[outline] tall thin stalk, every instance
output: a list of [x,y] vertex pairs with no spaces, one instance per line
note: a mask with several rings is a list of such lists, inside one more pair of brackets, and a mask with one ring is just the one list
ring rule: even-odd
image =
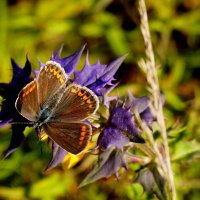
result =
[[[161,135],[162,140],[164,147],[165,154],[165,158],[163,158],[161,163],[158,164],[163,166],[161,167],[164,171],[164,177],[167,182],[168,187],[170,190],[171,195],[171,199],[175,200],[176,198],[176,192],[175,188],[173,172],[172,171],[170,157],[166,127],[163,112],[161,95],[160,94],[160,88],[158,79],[156,66],[155,61],[154,54],[152,46],[150,33],[149,29],[148,18],[146,9],[145,2],[144,0],[138,0],[138,8],[140,16],[141,21],[140,22],[140,27],[142,35],[144,39],[145,48],[146,60],[145,60],[143,69],[144,69],[146,74],[148,86],[150,102],[150,107],[152,112],[156,118],[157,120],[158,129]],[[154,145],[153,147],[155,151],[159,154],[158,149],[158,147],[154,140],[153,142],[151,137],[150,139]],[[148,133],[147,136],[148,138]]]

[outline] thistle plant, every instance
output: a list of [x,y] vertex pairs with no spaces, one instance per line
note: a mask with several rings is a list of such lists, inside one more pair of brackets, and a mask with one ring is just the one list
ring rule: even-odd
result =
[[[103,178],[108,178],[114,175],[119,178],[118,172],[122,168],[129,169],[129,163],[138,163],[142,165],[146,165],[150,162],[149,155],[149,148],[146,144],[145,137],[143,134],[143,126],[153,131],[152,124],[156,119],[150,107],[149,98],[145,96],[137,98],[133,96],[129,91],[125,97],[115,96],[110,96],[110,92],[118,85],[114,77],[116,72],[122,63],[126,56],[123,56],[106,65],[102,64],[98,61],[92,65],[89,62],[89,56],[87,53],[85,64],[80,72],[76,70],[76,66],[85,47],[84,45],[80,50],[70,56],[63,58],[60,55],[62,48],[52,54],[50,60],[60,64],[64,69],[69,78],[68,83],[69,85],[73,83],[86,87],[94,92],[98,96],[100,107],[95,115],[87,119],[87,123],[92,125],[93,134],[92,139],[84,151],[77,155],[72,155],[53,141],[44,133],[38,135],[38,139],[47,141],[51,144],[52,154],[52,158],[45,170],[49,170],[61,163],[65,164],[74,156],[77,158],[75,163],[68,163],[71,167],[83,158],[83,155],[94,152],[98,158],[94,166],[79,186],[83,186]],[[20,90],[35,78],[30,76],[31,72],[31,65],[27,57],[27,60],[24,68],[20,68],[12,59],[13,73],[13,78],[9,84],[0,83],[0,94],[3,98],[0,115],[0,120],[1,127],[11,123],[12,137],[9,147],[5,152],[4,158],[8,156],[22,144],[25,138],[23,132],[26,126],[33,126],[27,119],[23,118],[16,110],[15,105],[15,101]],[[147,154],[145,158],[131,153],[135,148],[140,148]],[[35,70],[34,73],[36,78],[39,71]],[[41,61],[40,68],[46,66]],[[163,105],[165,99],[161,97]],[[138,147],[137,144],[142,145]]]

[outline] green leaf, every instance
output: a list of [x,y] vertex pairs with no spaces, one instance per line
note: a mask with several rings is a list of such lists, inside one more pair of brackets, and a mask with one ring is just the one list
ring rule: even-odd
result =
[[88,24],[83,24],[80,28],[80,32],[83,36],[90,37],[101,37],[101,36],[103,32],[101,25],[100,27],[99,24],[95,23],[86,23]]
[[54,172],[54,173],[49,176],[48,176],[37,182],[32,185],[30,191],[30,196],[31,198],[44,199],[55,199],[56,197],[64,195],[67,191],[67,189],[71,183],[71,180],[69,175],[68,177],[63,174]]
[[179,141],[179,142],[175,144],[175,148],[172,158],[173,160],[177,160],[185,158],[189,156],[190,158],[191,156],[191,155],[196,153],[200,153],[200,149],[199,148],[200,144],[195,140],[191,141]]
[[129,49],[128,45],[127,44],[127,40],[126,42],[125,36],[123,32],[119,27],[115,26],[115,27],[110,28],[106,30],[106,36],[107,40],[111,47],[113,51],[118,56],[120,56],[124,54],[128,53]]
[[174,109],[179,110],[183,110],[185,108],[185,104],[180,98],[180,97],[175,94],[173,90],[166,90],[165,92],[166,102],[170,104],[170,107],[171,105]]
[[184,76],[185,72],[185,63],[183,59],[179,58],[178,58],[172,62],[175,64],[172,66],[172,70],[170,78],[170,85],[173,87],[180,83]]
[[25,189],[21,187],[9,187],[11,188],[5,187],[0,187],[0,198],[3,199],[12,200],[10,199],[21,200],[26,199],[25,196]]

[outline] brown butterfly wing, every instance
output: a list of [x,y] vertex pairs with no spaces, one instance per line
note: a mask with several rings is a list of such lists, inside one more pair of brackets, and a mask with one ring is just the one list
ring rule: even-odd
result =
[[50,101],[55,101],[56,103],[55,94],[57,94],[59,92],[60,95],[62,95],[62,90],[64,91],[67,78],[66,74],[64,70],[58,63],[51,61],[49,61],[41,70],[39,74],[37,79],[38,87],[38,101],[41,108],[44,107],[49,104]]
[[52,117],[54,121],[75,122],[80,121],[86,118],[96,112],[97,108],[98,110],[99,102],[98,97],[90,90],[85,87],[75,84],[71,84],[66,88],[64,93],[54,112]]
[[42,128],[48,135],[53,141],[54,141],[61,147],[67,151],[73,154],[77,154],[81,152],[87,145],[90,138],[92,132],[91,127],[91,126],[86,123],[82,122],[73,123],[55,122],[50,122],[48,123],[43,125]]
[[15,103],[15,106],[18,111],[22,116],[26,118],[30,121],[35,121],[38,115],[40,109],[39,106],[38,101],[37,88],[37,84],[36,80],[34,80],[28,84],[21,90]]

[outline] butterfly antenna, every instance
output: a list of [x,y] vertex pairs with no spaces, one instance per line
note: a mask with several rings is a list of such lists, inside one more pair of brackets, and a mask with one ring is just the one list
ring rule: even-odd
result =
[[9,124],[17,124],[30,125],[34,125],[34,122],[12,122]]

